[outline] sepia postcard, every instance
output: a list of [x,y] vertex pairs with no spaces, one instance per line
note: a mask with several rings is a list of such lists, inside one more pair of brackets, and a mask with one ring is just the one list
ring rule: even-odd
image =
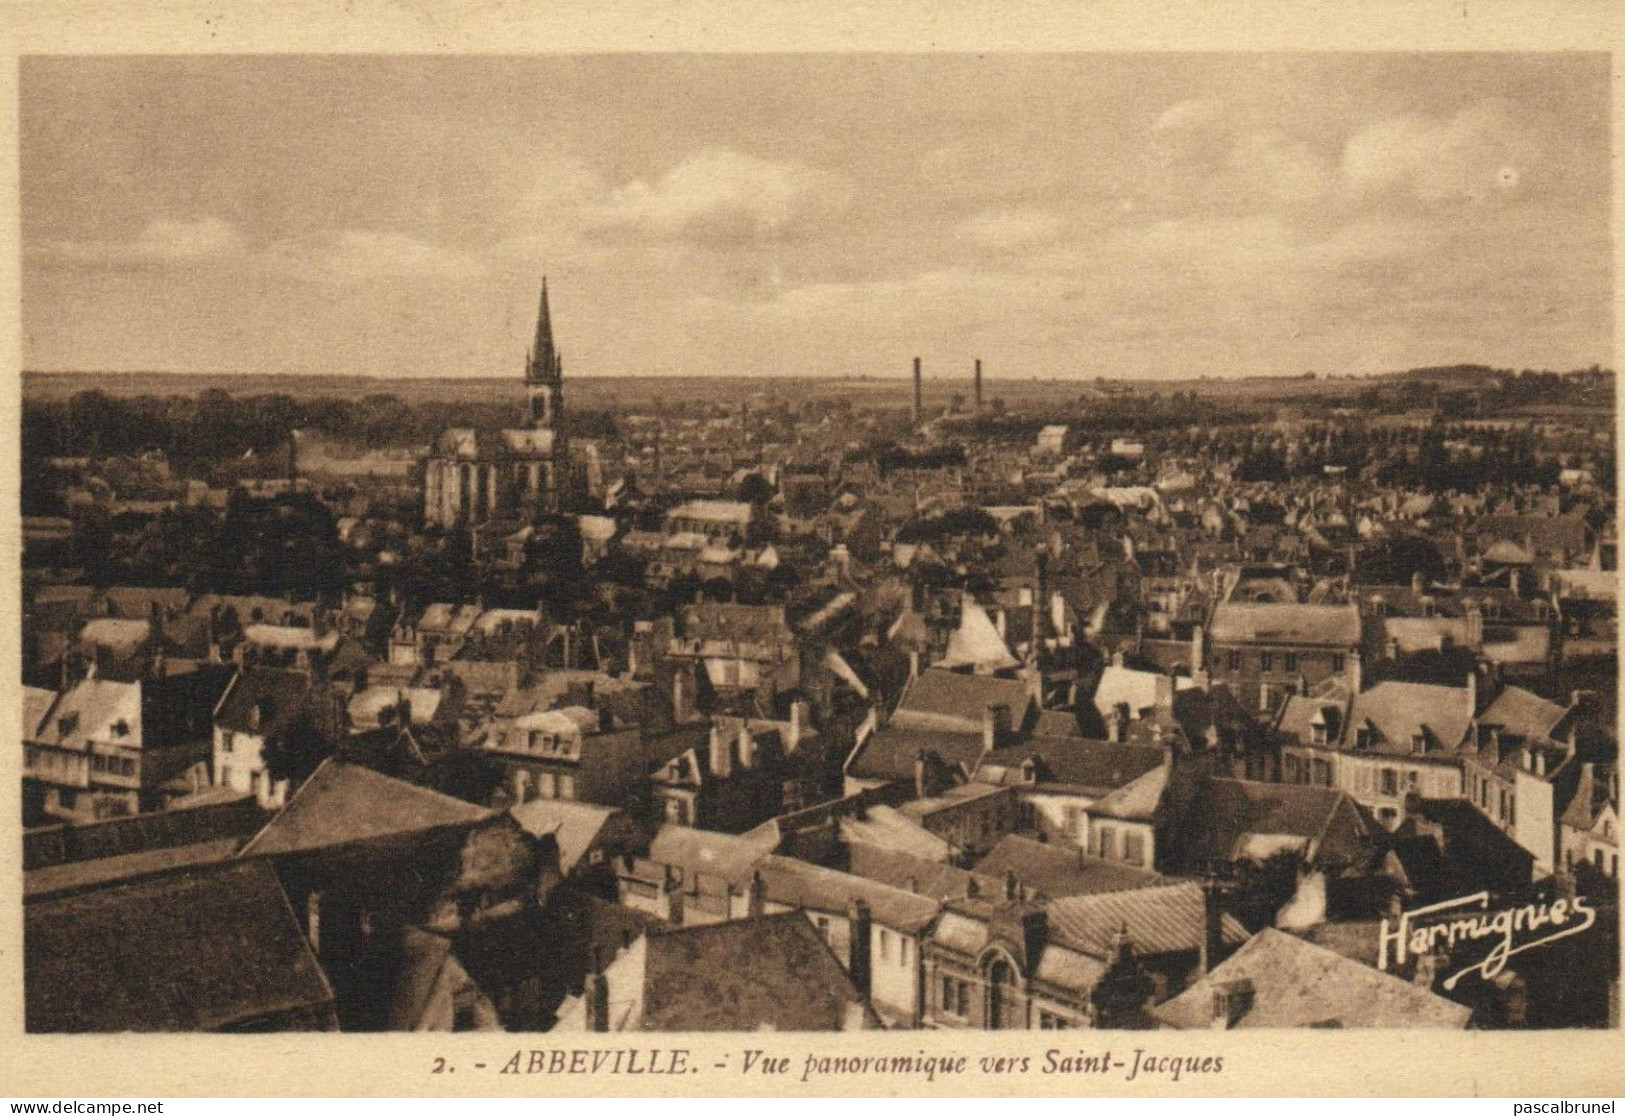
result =
[[1604,1096],[1621,1092],[1615,167],[1617,19],[1585,6],[1392,4],[1385,20],[1307,6],[1248,4],[1219,21],[1154,6],[788,10],[224,5],[19,5],[7,13],[18,238],[6,269],[16,391],[8,395],[4,662],[16,737],[0,754],[15,821],[0,840],[1,1076],[18,1096]]

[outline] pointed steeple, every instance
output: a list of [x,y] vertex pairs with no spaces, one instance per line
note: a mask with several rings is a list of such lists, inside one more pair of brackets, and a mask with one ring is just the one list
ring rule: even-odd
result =
[[559,367],[553,339],[546,277],[544,276],[541,290],[535,340],[527,362],[527,380],[533,382],[558,379]]

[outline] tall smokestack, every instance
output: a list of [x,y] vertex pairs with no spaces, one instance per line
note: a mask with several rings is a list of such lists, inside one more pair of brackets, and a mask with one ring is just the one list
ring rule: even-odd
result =
[[983,407],[982,360],[977,358],[974,364],[974,402],[975,410],[979,412]]
[[913,421],[917,424],[921,419],[923,411],[923,394],[921,358],[915,357],[913,361],[913,402],[912,415]]

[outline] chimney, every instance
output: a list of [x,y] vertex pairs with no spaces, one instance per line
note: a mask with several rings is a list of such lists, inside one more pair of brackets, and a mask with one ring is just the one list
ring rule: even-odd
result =
[[1011,710],[1007,704],[988,704],[984,709],[983,726],[983,752],[991,752],[999,746],[1001,735],[1011,731]]
[[674,722],[681,724],[685,719],[685,708],[684,677],[680,669],[673,673],[671,683],[672,713]]
[[742,721],[739,728],[737,740],[738,766],[741,771],[750,771],[755,769],[758,751],[756,742],[747,722]]
[[1006,902],[1015,902],[1020,896],[1021,888],[1019,879],[1014,870],[1010,868],[1005,875],[1004,882],[1005,898]]
[[920,749],[917,753],[914,764],[915,792],[917,798],[930,798],[929,769],[927,755],[924,749]]
[[788,727],[786,731],[785,750],[787,755],[794,754],[798,751],[807,720],[808,710],[807,703],[801,699],[790,703]]
[[1539,777],[1545,777],[1546,773],[1546,757],[1544,751],[1538,748],[1533,749],[1534,770],[1534,774]]
[[1155,679],[1155,708],[1160,712],[1171,712],[1173,708],[1176,683],[1174,677],[1169,674],[1159,673]]
[[1358,651],[1350,656],[1348,669],[1349,677],[1349,686],[1352,694],[1357,695],[1361,692],[1363,681],[1363,663]]
[[1469,719],[1476,717],[1478,701],[1477,678],[1476,669],[1468,671],[1466,678],[1465,698],[1467,715]]
[[583,996],[587,1030],[596,1033],[607,1033],[609,1029],[609,1012],[608,981],[602,971],[602,947],[593,946],[591,953],[590,971],[585,978]]
[[978,357],[974,363],[974,405],[977,412],[981,411],[983,404],[982,360]]
[[871,948],[872,916],[868,903],[861,899],[855,899],[850,902],[848,913],[849,925],[849,976],[860,994],[866,998],[870,996],[872,983]]
[[921,358],[915,357],[913,361],[913,394],[912,421],[916,424],[920,423],[923,412],[922,372],[921,365]]
[[762,918],[765,912],[765,884],[759,871],[754,871],[747,887],[747,913],[750,918]]
[[1223,928],[1222,887],[1216,878],[1210,876],[1202,881],[1204,908],[1204,934],[1199,965],[1202,973],[1209,973],[1220,962],[1224,948]]
[[713,721],[709,738],[709,763],[711,774],[718,778],[727,778],[732,774],[733,740],[727,738],[720,727]]

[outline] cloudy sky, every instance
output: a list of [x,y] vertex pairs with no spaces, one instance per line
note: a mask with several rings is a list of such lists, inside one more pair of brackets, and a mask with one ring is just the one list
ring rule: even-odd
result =
[[990,376],[1135,377],[1377,371],[1455,361],[1560,368],[1612,362],[1607,57],[1566,55],[1075,55],[601,56],[410,58],[27,59],[21,72],[25,364],[32,369],[368,373],[376,375],[506,375],[520,372],[541,274],[548,273],[567,374],[905,374],[912,355],[946,371],[982,356]]

